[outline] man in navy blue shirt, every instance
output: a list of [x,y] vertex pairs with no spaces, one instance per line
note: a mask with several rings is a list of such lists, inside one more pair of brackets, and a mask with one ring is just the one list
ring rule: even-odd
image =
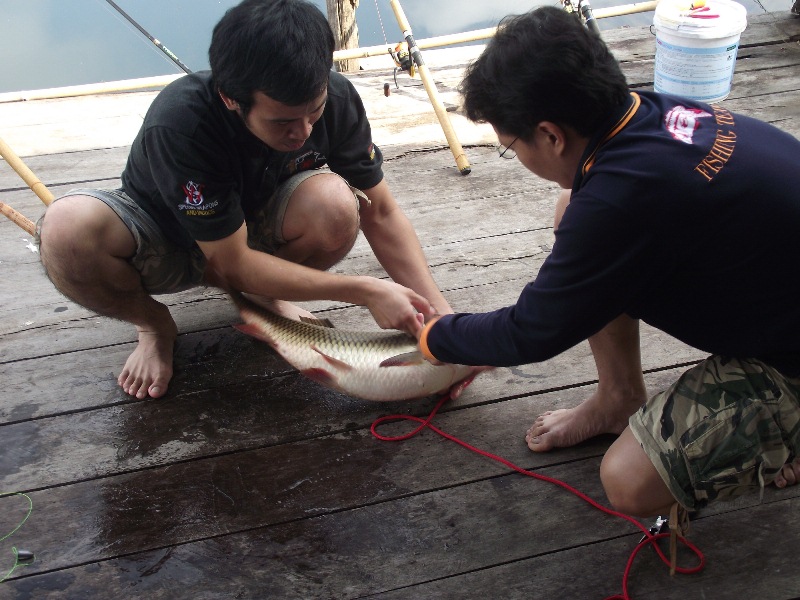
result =
[[[59,290],[80,304],[99,313],[132,323],[138,330],[138,344],[117,379],[124,392],[140,398],[163,396],[170,380],[177,327],[167,307],[152,296],[200,285],[213,285],[270,299],[276,311],[295,317],[300,310],[284,301],[331,299],[367,306],[380,326],[415,332],[421,327],[420,317],[451,310],[432,278],[416,234],[383,179],[381,151],[373,144],[364,108],[351,82],[332,70],[334,38],[325,16],[312,4],[301,0],[246,0],[228,11],[214,29],[209,54],[211,72],[191,74],[166,87],[154,100],[133,143],[119,190],[75,189],[51,205],[40,223],[40,253],[48,275]],[[326,272],[350,251],[361,229],[392,281]]]
[[[800,478],[800,278],[795,276],[800,247],[800,173],[797,167],[800,141],[768,124],[713,106],[650,92],[630,93],[618,64],[600,38],[562,10],[544,7],[503,21],[484,53],[469,67],[461,88],[468,118],[494,126],[504,157],[515,156],[528,170],[565,188],[557,204],[554,246],[535,279],[524,288],[516,304],[489,313],[445,315],[427,323],[420,336],[420,347],[431,360],[478,365],[505,366],[547,360],[588,338],[598,367],[599,391],[576,408],[539,415],[525,439],[534,452],[572,445],[602,432],[621,434],[603,459],[601,474],[608,497],[616,509],[639,516],[665,514],[677,502],[688,510],[774,482],[781,487]],[[639,319],[711,355],[666,390],[647,400],[639,356]]]

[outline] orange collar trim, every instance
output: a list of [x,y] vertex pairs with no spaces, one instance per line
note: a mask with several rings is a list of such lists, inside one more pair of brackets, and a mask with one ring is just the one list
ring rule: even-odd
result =
[[632,104],[625,113],[610,131],[606,134],[587,159],[582,168],[581,173],[584,177],[594,163],[597,151],[609,140],[617,134],[626,126],[638,109],[641,103],[641,99],[637,93],[631,92],[633,100]]

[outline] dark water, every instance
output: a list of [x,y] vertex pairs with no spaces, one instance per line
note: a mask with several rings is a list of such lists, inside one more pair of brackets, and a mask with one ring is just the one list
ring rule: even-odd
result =
[[[0,39],[4,41],[5,54],[0,66],[0,92],[27,90],[146,77],[182,72],[178,66],[104,0],[0,0]],[[227,9],[240,0],[115,0],[116,4],[152,36],[157,39],[193,71],[208,68],[207,51],[213,26]],[[540,4],[557,4],[554,0],[403,0],[401,4],[417,39],[495,26],[505,14],[520,13]],[[356,13],[361,47],[401,41],[401,33],[388,0],[361,0]],[[790,9],[792,0],[739,0],[751,14]],[[652,12],[600,20],[603,29],[652,23]],[[594,8],[626,4],[634,0],[591,0]],[[314,4],[325,12],[325,0],[313,0]]]

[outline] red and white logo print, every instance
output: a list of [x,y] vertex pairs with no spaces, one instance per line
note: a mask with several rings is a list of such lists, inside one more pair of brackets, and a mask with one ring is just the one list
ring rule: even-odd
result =
[[674,139],[681,141],[688,144],[693,144],[693,135],[699,126],[699,118],[712,117],[711,114],[700,109],[692,109],[680,105],[679,104],[666,113],[664,121],[666,128]]
[[204,185],[189,181],[183,186],[183,188],[187,205],[198,206],[203,204],[204,200],[203,193]]

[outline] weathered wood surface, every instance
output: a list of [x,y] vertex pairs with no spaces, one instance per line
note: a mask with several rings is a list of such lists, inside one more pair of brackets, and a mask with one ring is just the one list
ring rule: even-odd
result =
[[[379,442],[368,431],[375,418],[390,413],[426,415],[435,402],[366,403],[331,392],[298,375],[268,348],[230,328],[238,316],[219,290],[203,289],[164,297],[180,325],[175,376],[167,398],[142,402],[122,394],[114,380],[135,339],[131,326],[94,315],[59,295],[45,277],[24,231],[0,220],[0,492],[27,491],[35,512],[21,530],[0,545],[0,574],[12,545],[36,552],[37,561],[0,585],[0,598],[134,597],[139,598],[550,598],[599,599],[620,591],[624,565],[639,536],[630,524],[604,515],[558,487],[526,478],[426,431],[405,443]],[[524,284],[534,278],[552,243],[552,209],[557,188],[528,174],[516,161],[500,161],[488,143],[466,147],[474,171],[467,178],[459,174],[443,141],[416,146],[385,146],[387,178],[420,235],[435,276],[456,310],[488,310],[513,302]],[[793,488],[706,511],[694,521],[692,539],[707,555],[708,565],[700,575],[670,577],[649,548],[637,559],[630,578],[633,598],[742,598],[785,600],[800,596],[798,512],[800,489]],[[576,405],[594,391],[596,372],[586,343],[544,363],[486,373],[435,419],[437,425],[479,447],[569,483],[604,504],[597,466],[611,439],[603,436],[574,448],[541,455],[530,453],[521,438],[538,412]],[[797,136],[800,132],[800,20],[774,14],[752,19],[742,38],[733,91],[725,106],[769,121]],[[128,148],[120,147],[27,157],[26,164],[57,194],[78,186],[116,186]],[[648,389],[660,390],[702,354],[651,328],[643,328],[642,343]],[[653,42],[644,29],[604,32],[635,88],[651,87]],[[14,174],[0,167],[0,199],[35,220],[44,207]],[[308,306],[331,317],[340,327],[374,327],[364,308],[318,301]],[[337,270],[385,277],[362,239]],[[25,515],[23,497],[0,497],[0,538]],[[463,64],[433,73],[452,101]],[[389,75],[362,73],[352,76],[361,89],[374,91]],[[409,429],[402,424],[384,426],[383,433]],[[402,88],[411,103],[421,89]]]

